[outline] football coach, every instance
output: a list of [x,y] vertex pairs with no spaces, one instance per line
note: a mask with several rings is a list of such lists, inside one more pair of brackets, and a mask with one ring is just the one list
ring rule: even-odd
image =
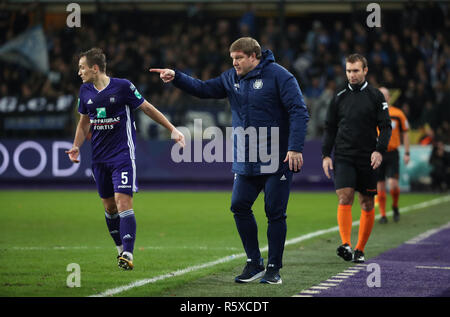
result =
[[[234,278],[237,283],[246,283],[261,278],[261,283],[274,284],[281,284],[282,280],[279,271],[282,266],[282,259],[287,230],[286,213],[293,172],[298,172],[304,163],[302,154],[309,116],[298,82],[293,75],[275,61],[273,53],[269,50],[262,50],[255,38],[243,37],[232,43],[229,50],[234,66],[215,78],[204,81],[190,77],[179,70],[165,69],[150,69],[151,72],[157,72],[165,83],[171,82],[177,87],[190,94],[200,98],[214,98],[219,99],[228,98],[231,106],[233,131],[252,128],[260,133],[261,129],[266,129],[266,138],[259,136],[258,142],[250,142],[248,137],[238,138],[238,142],[234,142],[236,135],[233,135],[234,151],[232,170],[235,174],[231,200],[231,210],[234,215],[235,222],[247,256],[247,262],[241,275]],[[268,219],[267,237],[268,241],[268,258],[267,267],[264,266],[259,247],[257,224],[253,215],[252,206],[261,191],[264,191],[265,212]],[[267,148],[273,154],[278,152],[278,160],[275,168],[268,172],[266,164],[259,155],[255,160],[248,159],[247,153],[254,152],[260,153],[261,146]],[[236,153],[244,147],[246,155],[246,160],[236,160]],[[275,143],[270,139],[278,137],[272,133],[275,127],[279,138]]]

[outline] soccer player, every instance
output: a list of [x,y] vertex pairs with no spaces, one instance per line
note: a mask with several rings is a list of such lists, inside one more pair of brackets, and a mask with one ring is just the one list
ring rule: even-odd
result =
[[118,266],[126,270],[133,270],[133,252],[136,234],[136,222],[132,202],[133,192],[138,192],[135,159],[136,150],[135,145],[136,134],[133,110],[139,109],[155,121],[169,130],[172,136],[180,145],[184,147],[184,136],[152,105],[141,96],[134,85],[126,79],[113,78],[106,75],[106,58],[101,49],[93,48],[79,55],[79,74],[83,83],[80,89],[78,103],[78,109],[80,116],[72,148],[66,152],[72,162],[79,163],[78,157],[80,149],[91,129],[92,159],[92,171],[105,211],[106,224],[118,250]]
[[[286,223],[286,212],[293,172],[299,171],[303,164],[302,153],[309,115],[299,86],[294,76],[276,62],[270,49],[262,51],[258,41],[249,37],[243,37],[232,43],[229,50],[234,67],[215,78],[203,81],[191,77],[178,70],[166,69],[150,69],[151,72],[158,72],[165,83],[172,82],[177,87],[188,93],[201,98],[228,98],[231,105],[233,129],[259,130],[266,129],[267,136],[264,140],[254,141],[234,142],[235,155],[232,168],[235,176],[231,200],[231,209],[247,258],[247,262],[242,274],[235,278],[236,283],[247,283],[262,277],[260,283],[275,284],[283,283],[279,271],[281,267],[287,228]],[[265,270],[259,247],[257,227],[252,208],[254,202],[262,190],[264,191],[265,211],[268,221],[267,237],[268,241],[268,262]],[[240,160],[235,157],[240,148],[245,148],[245,153],[257,149],[264,148],[272,150],[278,160],[274,170],[264,170],[264,162],[259,156],[254,162],[250,159]],[[272,127],[279,130],[278,144],[271,148]]]
[[[405,152],[403,158],[405,165],[409,163],[410,158],[409,147],[409,138],[408,134],[409,126],[407,118],[399,108],[389,105],[389,113],[392,124],[392,134],[388,146],[387,151],[383,156],[383,160],[378,170],[378,181],[377,186],[379,210],[382,217],[378,220],[382,224],[386,224],[388,221],[386,215],[386,176],[387,178],[392,200],[393,218],[395,222],[399,221],[400,215],[398,206],[398,202],[400,193],[399,182],[399,153],[398,148],[403,140]],[[383,94],[388,104],[390,100],[390,95],[389,90],[385,87],[378,88]]]
[[[337,217],[342,244],[337,249],[337,254],[345,260],[360,263],[365,262],[364,249],[371,233],[374,222],[374,196],[377,192],[377,175],[376,170],[382,162],[382,154],[386,151],[391,133],[391,122],[389,117],[388,106],[381,92],[369,84],[365,78],[368,71],[368,66],[366,58],[359,54],[351,54],[346,59],[346,73],[348,81],[345,87],[338,89],[328,108],[325,123],[325,130],[322,148],[323,170],[327,177],[331,179],[330,170],[334,170],[334,182],[338,200]],[[359,200],[361,207],[360,225],[357,244],[353,254],[351,241],[352,221],[352,208],[355,190],[359,192]],[[330,154],[334,146],[334,164]],[[377,140],[377,126],[380,132]]]

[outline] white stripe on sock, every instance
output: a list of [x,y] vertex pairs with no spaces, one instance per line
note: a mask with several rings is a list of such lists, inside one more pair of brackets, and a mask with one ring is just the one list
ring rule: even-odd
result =
[[130,210],[123,211],[119,213],[119,216],[122,218],[129,216],[134,215],[134,213],[133,209],[128,209]]

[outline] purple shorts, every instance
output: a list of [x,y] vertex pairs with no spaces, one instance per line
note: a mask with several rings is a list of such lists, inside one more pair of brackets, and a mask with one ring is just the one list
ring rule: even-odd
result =
[[134,160],[127,160],[123,161],[106,163],[92,163],[92,173],[97,186],[98,192],[101,198],[109,198],[114,196],[114,193],[124,193],[133,196],[133,192],[138,192],[136,173],[136,166]]

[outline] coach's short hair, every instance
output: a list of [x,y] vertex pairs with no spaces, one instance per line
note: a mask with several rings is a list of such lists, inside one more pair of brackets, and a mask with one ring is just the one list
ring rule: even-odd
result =
[[86,61],[89,67],[91,67],[94,65],[98,65],[99,69],[101,72],[105,72],[106,68],[106,57],[101,48],[93,48],[89,50],[79,54],[79,58],[86,57]]
[[258,42],[254,39],[250,37],[243,37],[238,39],[231,44],[230,49],[229,48],[230,53],[234,52],[241,51],[247,55],[249,56],[255,53],[257,59],[260,59],[262,55],[261,52],[261,48]]
[[353,63],[357,63],[355,62],[359,61],[362,63],[363,69],[367,67],[368,67],[368,63],[366,58],[362,55],[357,53],[355,53],[346,57],[346,62]]

